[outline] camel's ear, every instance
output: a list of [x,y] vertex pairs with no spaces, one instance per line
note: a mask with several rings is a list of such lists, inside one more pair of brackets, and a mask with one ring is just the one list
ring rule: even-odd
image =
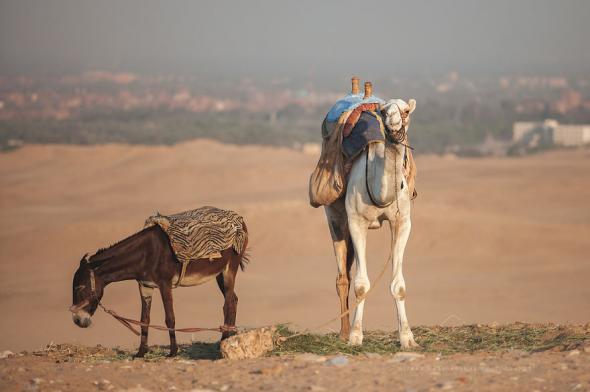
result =
[[416,100],[414,99],[409,99],[408,104],[410,108],[410,112],[408,113],[412,113],[415,110],[416,106]]
[[88,258],[87,260],[88,253],[86,253],[82,258],[80,261],[80,265],[85,264],[83,263],[88,263]]

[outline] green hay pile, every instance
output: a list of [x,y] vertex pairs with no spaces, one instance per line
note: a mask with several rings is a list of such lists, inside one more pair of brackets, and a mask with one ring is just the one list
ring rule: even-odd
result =
[[[481,351],[490,352],[515,349],[531,352],[536,352],[548,350],[571,350],[590,340],[590,323],[584,326],[515,323],[507,325],[470,325],[451,327],[413,327],[416,342],[422,347],[412,351],[433,352],[445,354],[460,353],[471,353]],[[275,355],[298,353],[312,353],[320,355],[329,355],[339,353],[355,355],[363,353],[369,353],[390,354],[401,351],[397,332],[371,331],[365,331],[363,345],[351,347],[339,339],[338,335],[334,333],[326,334],[305,334],[288,339],[271,353]],[[279,326],[279,333],[284,337],[289,337],[295,333],[284,326]]]

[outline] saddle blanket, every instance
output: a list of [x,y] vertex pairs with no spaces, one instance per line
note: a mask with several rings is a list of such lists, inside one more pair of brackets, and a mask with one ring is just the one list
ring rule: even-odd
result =
[[244,221],[242,217],[233,211],[220,209],[209,206],[170,215],[162,215],[158,213],[145,221],[145,227],[156,225],[160,226],[168,236],[174,252],[179,262],[185,265],[192,260],[207,258],[211,260],[221,257],[221,251],[232,247],[238,254],[242,254],[247,236],[244,226]]
[[348,94],[348,95],[336,102],[333,106],[329,111],[326,117],[326,121],[331,122],[337,122],[342,114],[345,112],[354,110],[357,107],[362,104],[383,104],[386,102],[380,98],[375,96],[371,96],[363,100],[363,95],[359,94]]
[[380,115],[373,111],[363,111],[358,120],[348,135],[343,138],[342,145],[342,150],[348,162],[352,160],[365,149],[368,144],[375,142],[384,142],[386,139],[384,126]]

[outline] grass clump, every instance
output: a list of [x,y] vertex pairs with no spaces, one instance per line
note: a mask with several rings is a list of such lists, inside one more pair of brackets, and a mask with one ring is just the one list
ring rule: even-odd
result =
[[[421,347],[413,351],[432,352],[447,354],[460,353],[491,352],[516,349],[531,352],[536,352],[550,350],[569,350],[579,346],[590,339],[590,325],[581,326],[546,324],[536,324],[514,323],[506,325],[468,325],[451,327],[423,326],[413,328],[415,339]],[[338,353],[354,355],[365,353],[391,354],[401,350],[397,332],[373,331],[365,331],[362,346],[348,346],[346,342],[341,341],[336,333],[320,334],[304,334],[288,339],[296,333],[285,326],[280,326],[277,331],[282,337],[289,338],[273,350],[273,355],[300,353],[312,353],[320,355],[329,355]]]

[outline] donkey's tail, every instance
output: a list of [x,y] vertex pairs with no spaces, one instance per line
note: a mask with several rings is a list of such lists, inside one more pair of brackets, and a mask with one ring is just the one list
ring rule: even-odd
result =
[[240,267],[243,272],[245,269],[246,263],[247,265],[250,261],[250,250],[248,247],[248,232],[246,224],[242,220],[242,226],[245,233],[245,238],[241,253],[239,254],[240,262]]

